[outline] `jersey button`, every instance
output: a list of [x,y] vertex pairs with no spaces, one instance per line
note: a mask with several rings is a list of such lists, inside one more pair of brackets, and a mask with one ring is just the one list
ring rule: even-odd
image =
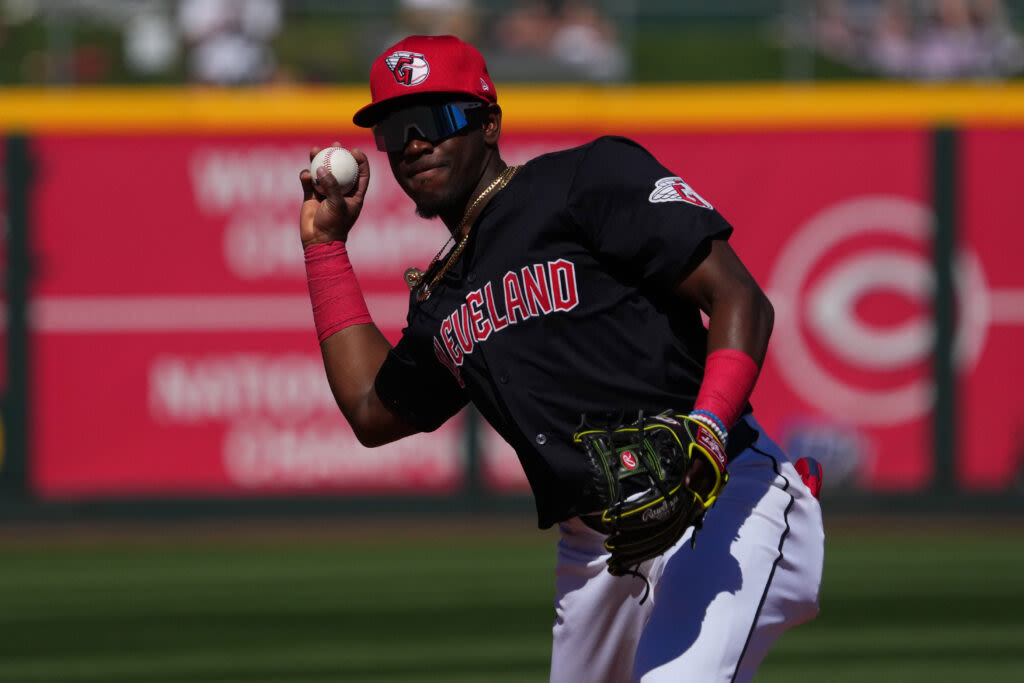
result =
[[469,273],[466,277],[467,283],[471,283],[475,282],[476,278],[475,274],[473,273]]
[[507,384],[509,380],[509,377],[507,373],[502,373],[499,377],[499,381],[503,384]]
[[535,440],[538,445],[542,445],[546,444],[547,438],[545,434],[541,433],[541,434],[536,435]]

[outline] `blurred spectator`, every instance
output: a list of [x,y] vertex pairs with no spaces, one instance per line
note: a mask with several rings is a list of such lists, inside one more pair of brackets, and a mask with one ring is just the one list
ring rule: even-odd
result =
[[179,26],[187,47],[188,65],[191,80],[197,83],[221,85],[239,85],[264,83],[272,80],[277,65],[271,42],[280,30],[282,23],[282,8],[280,0],[181,0],[178,9]]
[[852,58],[856,53],[858,41],[854,24],[850,19],[842,0],[817,0],[812,10],[813,14],[813,39],[814,47],[826,55],[839,61],[846,61]]
[[981,75],[996,76],[1021,72],[1024,68],[1024,41],[1012,28],[1002,0],[975,0],[972,4],[972,19],[975,25],[976,38],[981,45],[987,46],[978,69]]
[[552,3],[547,0],[520,0],[507,14],[500,18],[495,29],[497,43],[504,52],[525,54],[546,52],[550,45],[558,23]]
[[953,78],[971,75],[977,57],[974,53],[975,43],[975,37],[967,0],[936,0],[934,9],[925,19],[926,24],[920,35],[917,46],[917,70],[920,76],[931,79]]
[[906,58],[896,66],[900,69],[896,74],[935,80],[957,78],[1008,76],[1018,71],[1023,67],[1021,39],[1012,32],[1006,19],[1001,0],[935,0],[926,11],[919,13],[917,31],[912,34]]
[[889,76],[933,80],[1009,76],[1024,70],[1024,50],[1021,39],[1010,26],[1002,0],[933,0],[915,3],[910,0],[817,0],[814,11],[815,48],[829,57],[859,69],[871,69]]
[[181,49],[180,39],[169,10],[165,3],[148,2],[141,3],[138,9],[124,22],[124,57],[127,65],[133,72],[151,76],[170,72],[180,55]]
[[396,17],[399,27],[395,34],[395,42],[408,35],[455,35],[468,42],[474,41],[478,34],[478,20],[472,0],[400,0]]
[[626,59],[611,23],[605,19],[588,0],[564,0],[560,18],[551,40],[551,53],[562,62],[572,65],[585,75],[595,80],[607,81],[623,79],[626,75]]
[[869,53],[869,59],[877,69],[886,74],[901,77],[909,77],[914,75],[914,65],[915,55],[913,30],[914,26],[913,10],[909,0],[887,0],[880,9]]
[[535,70],[534,78],[577,78],[600,81],[617,81],[628,76],[629,64],[613,24],[588,0],[522,0],[499,19],[494,28],[494,40],[501,54],[488,58],[489,63],[497,61],[511,77],[529,77],[529,73],[515,73],[513,66],[517,61]]

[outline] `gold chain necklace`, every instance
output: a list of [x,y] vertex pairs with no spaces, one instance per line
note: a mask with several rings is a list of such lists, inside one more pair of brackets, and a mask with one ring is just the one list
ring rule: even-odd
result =
[[411,267],[405,271],[404,278],[410,291],[414,290],[422,284],[422,289],[417,295],[417,300],[421,302],[429,298],[436,284],[447,272],[461,254],[467,243],[472,229],[471,218],[475,218],[475,211],[482,201],[493,192],[502,190],[519,170],[521,166],[509,166],[504,169],[498,177],[479,194],[466,210],[456,229],[430,262],[427,271],[433,268],[438,262],[444,250],[459,232],[469,223],[469,228],[453,250],[441,269],[434,276],[429,283],[423,284],[425,272],[415,267]]

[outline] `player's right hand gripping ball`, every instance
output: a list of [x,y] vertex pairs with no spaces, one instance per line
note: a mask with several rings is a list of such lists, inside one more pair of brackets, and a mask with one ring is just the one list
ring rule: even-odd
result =
[[350,152],[346,148],[333,146],[323,149],[315,155],[311,162],[310,169],[314,186],[319,192],[321,189],[317,173],[321,167],[334,176],[340,186],[342,194],[347,194],[355,185],[358,179],[358,164]]
[[[716,499],[727,481],[725,447],[706,426],[685,416],[665,413],[651,417],[642,417],[634,423],[601,429],[590,426],[586,415],[572,440],[582,446],[588,457],[593,473],[593,489],[590,493],[600,505],[599,510],[586,518],[599,521],[598,527],[607,534],[604,546],[609,551],[608,572],[617,576],[635,573],[637,565],[670,549],[690,526],[699,527],[707,510]],[[699,492],[690,489],[684,481],[696,458],[707,460],[712,474],[709,487]]]

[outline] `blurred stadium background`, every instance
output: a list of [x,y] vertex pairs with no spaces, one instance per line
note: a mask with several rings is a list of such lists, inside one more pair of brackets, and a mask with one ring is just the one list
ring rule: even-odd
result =
[[[481,46],[505,109],[504,156],[513,163],[608,132],[635,137],[709,199],[738,227],[733,242],[777,306],[776,333],[753,403],[759,418],[788,449],[823,461],[828,548],[822,617],[784,637],[763,668],[759,681],[1024,681],[1024,496],[1024,285],[1019,181],[1024,150],[1024,0],[521,0],[390,0],[370,3],[257,0],[1,0],[0,5],[0,527],[0,681],[540,681],[546,678],[555,538],[535,529],[532,502],[514,456],[470,409],[434,434],[372,451],[359,447],[334,407],[321,372],[295,230],[299,173],[312,145],[373,146],[349,118],[368,96],[364,75],[376,54],[406,33],[455,33]],[[416,218],[392,184],[384,158],[371,150],[375,186],[350,247],[374,317],[392,339],[404,324],[403,269],[429,260],[444,234]]]
[[880,78],[949,79],[953,78],[1020,79],[1024,65],[1020,34],[1024,5],[1017,0],[603,0],[381,0],[371,3],[294,0],[246,0],[234,11],[218,0],[5,0],[2,6],[0,82],[9,85],[179,84],[196,80],[220,83],[362,83],[368,66],[381,47],[408,33],[455,33],[479,44],[501,82],[575,81],[626,82],[787,81]]

